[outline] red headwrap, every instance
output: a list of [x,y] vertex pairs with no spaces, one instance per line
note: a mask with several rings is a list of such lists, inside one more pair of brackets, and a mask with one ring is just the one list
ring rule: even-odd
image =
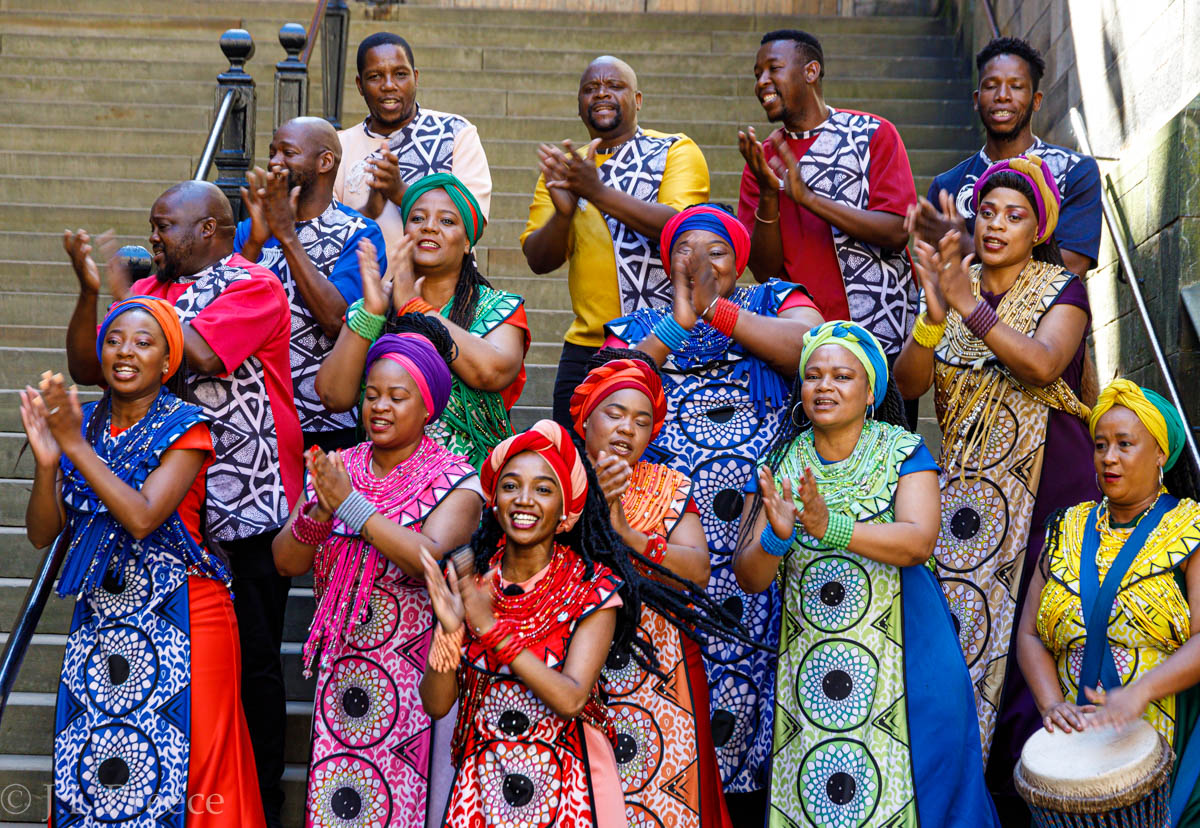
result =
[[584,423],[591,414],[608,396],[620,389],[633,388],[645,393],[652,405],[653,419],[651,430],[651,441],[657,436],[663,425],[666,414],[666,402],[660,377],[654,369],[640,359],[616,359],[594,368],[573,392],[570,402],[570,412],[576,433],[584,437]]
[[660,256],[665,268],[669,272],[671,251],[675,240],[682,232],[692,229],[701,229],[715,234],[721,237],[732,247],[735,258],[736,275],[740,275],[747,266],[750,253],[751,241],[749,234],[744,225],[735,217],[725,210],[709,205],[696,205],[684,209],[668,220],[660,235]]
[[494,504],[496,488],[500,474],[509,460],[521,453],[531,451],[543,458],[550,466],[561,489],[564,505],[564,514],[556,531],[567,532],[582,514],[587,492],[587,478],[583,462],[568,432],[560,425],[552,420],[542,419],[533,424],[529,430],[505,439],[490,452],[480,471],[481,484],[490,505]]

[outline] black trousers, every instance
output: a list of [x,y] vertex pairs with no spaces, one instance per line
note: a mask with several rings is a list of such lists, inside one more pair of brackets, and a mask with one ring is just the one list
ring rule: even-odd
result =
[[280,817],[284,796],[280,781],[284,770],[284,745],[286,725],[286,696],[280,652],[283,634],[284,616],[291,579],[277,574],[271,552],[271,544],[277,530],[221,545],[229,554],[233,575],[234,606],[238,624],[242,664],[241,677],[241,694],[254,754],[267,825],[271,828],[283,828]]
[[573,426],[569,411],[571,395],[587,374],[587,362],[599,349],[567,342],[565,342],[560,357],[553,392],[553,419],[573,434]]

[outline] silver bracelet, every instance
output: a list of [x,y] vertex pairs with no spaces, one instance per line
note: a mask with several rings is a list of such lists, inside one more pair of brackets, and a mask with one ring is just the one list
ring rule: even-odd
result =
[[336,509],[334,516],[356,534],[360,534],[364,524],[378,511],[358,490],[353,490]]

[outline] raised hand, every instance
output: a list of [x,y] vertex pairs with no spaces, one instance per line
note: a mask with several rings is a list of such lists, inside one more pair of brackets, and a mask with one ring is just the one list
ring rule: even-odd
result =
[[684,328],[690,331],[695,327],[698,317],[693,305],[690,256],[676,255],[670,257],[668,263],[673,290],[672,295],[672,314],[677,322]]
[[767,163],[762,143],[758,141],[753,126],[748,126],[746,130],[738,132],[738,147],[758,185],[760,194],[766,192],[777,192],[780,188],[780,179]]
[[565,180],[567,173],[566,159],[561,149],[550,144],[542,144],[538,147],[539,171],[543,178],[552,202],[557,212],[564,217],[570,217],[578,207],[578,197],[565,187],[556,184],[552,186],[550,182],[559,182]]
[[974,295],[970,281],[969,270],[975,258],[973,253],[963,258],[961,251],[961,240],[959,231],[952,230],[943,236],[938,245],[938,266],[934,272],[941,294],[948,306],[956,310],[963,317],[969,315],[980,299]]
[[[322,496],[322,492],[314,487],[314,492],[317,499],[317,505],[308,512],[308,517],[318,522],[326,522],[331,518],[335,510]],[[306,469],[311,479],[315,480],[316,474],[314,467],[318,460],[324,458],[324,454],[318,446],[313,446],[303,454]]]
[[91,243],[90,234],[85,230],[81,228],[76,231],[64,230],[63,239],[63,246],[71,261],[76,277],[79,282],[81,293],[95,295],[99,293],[100,285],[99,269],[91,255],[93,249]]
[[97,238],[101,255],[106,263],[106,274],[110,295],[117,301],[122,301],[131,295],[134,280],[125,258],[119,255],[119,246],[113,230],[107,230]]
[[779,537],[790,537],[793,533],[799,514],[793,499],[791,482],[787,477],[779,479],[781,491],[777,489],[775,479],[769,467],[764,465],[758,472],[758,487],[761,494],[765,511],[773,532]]
[[493,611],[493,598],[490,573],[479,578],[469,574],[459,579],[456,572],[452,577],[457,578],[459,592],[463,603],[465,619],[477,635],[486,632],[495,622]]
[[805,468],[804,474],[798,482],[796,495],[801,501],[802,507],[798,519],[806,534],[813,538],[822,538],[827,531],[829,515],[825,501],[818,488],[816,480],[811,468]]
[[42,373],[39,385],[39,390],[45,411],[45,421],[52,437],[60,447],[69,447],[82,439],[82,410],[78,398],[77,388],[73,385],[68,389],[61,373],[52,373],[47,371]]
[[62,452],[49,427],[46,417],[46,407],[38,391],[30,386],[20,392],[20,407],[22,423],[37,465],[42,468],[57,467]]
[[632,468],[626,460],[616,455],[601,451],[596,459],[595,470],[603,495],[610,508],[610,516],[615,526],[627,524],[622,502],[622,496],[627,490],[632,477]]
[[547,187],[565,188],[578,197],[592,200],[593,194],[603,187],[595,162],[596,152],[600,139],[594,139],[587,146],[582,158],[575,150],[571,141],[567,140],[563,142],[564,151],[562,158],[564,169],[560,171],[561,177],[546,181]]
[[307,463],[314,490],[320,502],[332,512],[336,511],[353,489],[339,452],[334,451],[327,453],[315,452],[308,456]]
[[279,239],[286,238],[295,232],[300,191],[300,186],[289,188],[289,174],[287,169],[281,166],[274,166],[266,173],[264,210],[266,221],[272,235]]
[[416,237],[407,234],[390,244],[387,259],[387,271],[382,282],[389,284],[394,307],[398,309],[410,300],[418,296],[420,280],[415,277],[413,262],[413,254],[417,241]]
[[420,557],[426,586],[435,616],[445,633],[453,633],[464,623],[465,611],[454,564],[448,565],[445,577],[426,548],[420,547]]
[[716,301],[720,296],[712,264],[702,248],[698,246],[691,250],[685,260],[685,268],[690,286],[691,307],[697,317],[707,319]]
[[248,241],[256,247],[261,248],[270,237],[271,233],[266,214],[266,203],[267,195],[266,182],[267,172],[258,167],[246,172],[247,186],[240,188],[243,205],[251,222]]
[[1043,715],[1043,725],[1048,732],[1054,732],[1055,726],[1064,733],[1075,732],[1081,732],[1092,724],[1086,714],[1092,714],[1097,709],[1092,705],[1079,706],[1066,701],[1061,701],[1050,707]]
[[367,185],[374,191],[380,191],[388,200],[398,203],[402,200],[406,188],[400,174],[397,155],[392,154],[385,141],[380,149],[381,156],[367,161],[365,166],[371,175]]
[[801,175],[797,161],[784,135],[780,133],[771,135],[768,139],[777,153],[767,163],[777,179],[783,182],[783,190],[793,201],[802,206],[806,206],[814,194]]
[[905,228],[909,234],[928,244],[936,244],[950,230],[964,230],[965,225],[954,206],[953,198],[943,189],[939,197],[942,206],[941,210],[924,197],[919,197],[916,203],[909,206],[905,220]]
[[370,313],[384,316],[389,309],[392,291],[392,282],[389,278],[380,276],[376,249],[372,242],[364,238],[357,244],[356,253],[359,266],[363,298],[363,309]]
[[1143,716],[1151,699],[1147,698],[1136,681],[1132,684],[1113,688],[1106,692],[1087,687],[1083,688],[1085,695],[1095,706],[1097,712],[1088,724],[1095,727],[1110,726],[1118,729]]
[[916,255],[912,260],[913,268],[924,294],[926,305],[926,312],[929,322],[936,325],[945,321],[947,307],[937,276],[941,264],[940,253],[931,245],[919,239],[914,243]]

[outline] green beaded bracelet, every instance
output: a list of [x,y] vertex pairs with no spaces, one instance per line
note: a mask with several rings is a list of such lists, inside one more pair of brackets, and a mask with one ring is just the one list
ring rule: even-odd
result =
[[385,321],[385,316],[369,312],[364,309],[364,300],[360,298],[349,306],[346,313],[346,324],[349,329],[369,342],[373,343],[382,333]]
[[830,548],[847,549],[851,540],[855,521],[851,516],[843,513],[829,512],[827,528],[821,540],[823,545]]

